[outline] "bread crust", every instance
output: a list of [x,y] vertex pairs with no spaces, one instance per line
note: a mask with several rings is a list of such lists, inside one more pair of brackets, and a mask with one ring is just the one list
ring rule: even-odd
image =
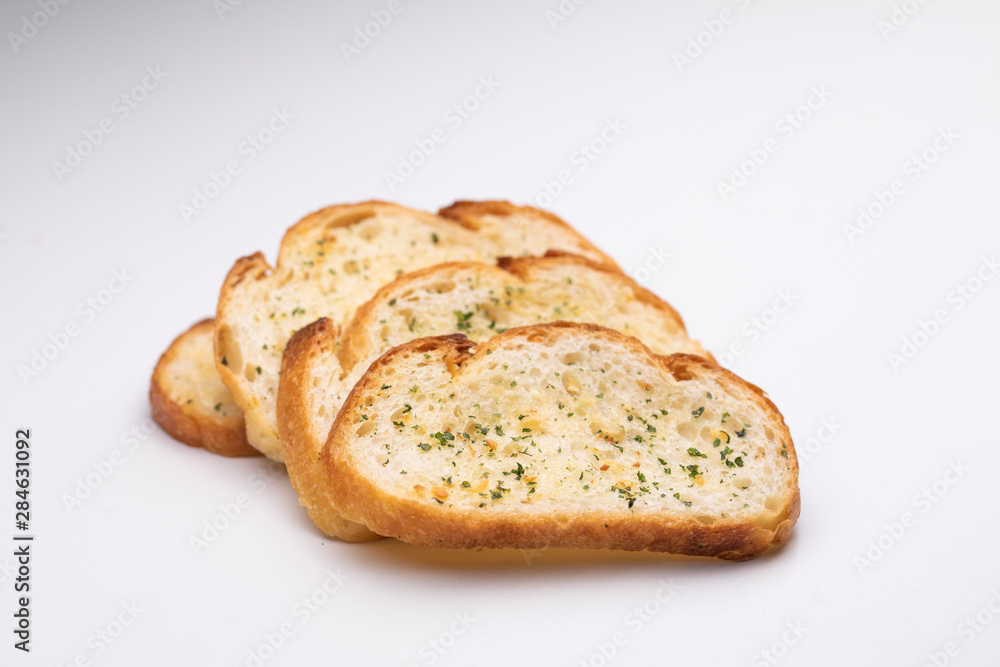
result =
[[[346,518],[366,524],[377,533],[420,545],[451,548],[508,547],[531,549],[549,547],[604,548],[657,551],[740,560],[753,557],[786,540],[799,515],[798,464],[791,436],[780,413],[762,390],[707,360],[686,354],[658,356],[637,340],[596,325],[558,322],[514,328],[478,346],[460,334],[415,340],[392,349],[377,360],[350,393],[335,422],[322,456],[331,501]],[[348,421],[363,397],[385,381],[384,371],[400,357],[425,353],[448,362],[459,372],[508,340],[548,334],[572,328],[629,347],[634,354],[646,356],[651,366],[656,366],[678,379],[711,375],[726,383],[729,389],[764,410],[772,420],[770,425],[788,445],[792,491],[780,500],[777,525],[772,531],[744,521],[719,521],[707,526],[694,519],[680,520],[619,513],[581,513],[565,517],[519,515],[515,512],[485,514],[455,509],[443,511],[416,500],[396,497],[380,488],[350,463],[352,432]]]
[[[477,229],[481,226],[479,220],[486,215],[507,216],[518,215],[529,218],[546,220],[578,235],[588,250],[600,256],[604,264],[620,272],[621,269],[615,261],[596,246],[580,235],[576,231],[571,225],[551,212],[530,206],[516,205],[504,200],[489,200],[477,201],[459,200],[450,205],[439,210],[438,215],[443,218],[454,220],[472,229]],[[560,251],[548,251],[559,253]]]
[[261,456],[259,452],[248,444],[246,437],[244,421],[241,413],[237,416],[223,416],[206,412],[195,407],[172,399],[168,390],[169,382],[169,367],[179,357],[181,345],[189,338],[197,336],[212,336],[215,320],[208,318],[195,324],[176,338],[158,360],[151,379],[149,396],[153,419],[174,439],[190,446],[204,449],[215,454],[231,457]]
[[334,354],[335,328],[330,320],[322,318],[298,331],[289,341],[282,358],[282,389],[279,393],[277,410],[289,478],[299,497],[300,504],[305,508],[318,528],[325,533],[349,542],[371,541],[381,537],[362,524],[346,520],[327,500],[324,477],[316,472],[315,462],[311,460],[312,452],[310,420],[314,418],[314,407],[307,403],[310,391],[308,370],[316,357]]

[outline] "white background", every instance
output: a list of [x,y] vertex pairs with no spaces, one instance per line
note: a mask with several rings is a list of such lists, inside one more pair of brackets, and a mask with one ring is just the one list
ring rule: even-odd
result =
[[[1000,5],[984,0],[909,2],[891,31],[892,1],[588,2],[552,27],[550,2],[410,2],[349,62],[341,49],[387,3],[245,2],[220,17],[210,0],[154,3],[70,2],[35,33],[23,27],[40,5],[16,0],[0,9],[3,143],[0,161],[0,309],[2,316],[0,539],[7,545],[13,530],[14,429],[32,431],[33,651],[13,650],[11,548],[0,547],[2,664],[152,665],[248,665],[267,635],[289,621],[294,631],[265,665],[603,664],[600,649],[620,631],[625,642],[607,664],[764,665],[770,647],[785,665],[921,665],[955,641],[948,665],[994,665],[1000,652],[1000,619],[986,608],[976,631],[966,624],[1000,589],[996,464],[1000,279],[976,283],[982,262],[999,252]],[[787,547],[752,562],[732,563],[606,552],[453,552],[416,548],[390,541],[355,546],[327,541],[313,528],[282,473],[269,476],[263,460],[228,460],[177,444],[156,428],[130,452],[123,437],[148,423],[147,383],[157,357],[177,333],[214,310],[217,289],[235,258],[261,249],[272,261],[283,229],[322,205],[379,197],[433,210],[456,199],[499,198],[532,203],[564,169],[573,182],[543,204],[569,221],[684,314],[689,330],[741,375],[767,390],[789,422],[801,460],[802,515]],[[199,556],[188,541],[241,492],[252,495],[251,505]],[[180,211],[228,160],[239,160],[241,173],[186,224]],[[394,190],[384,176],[438,126],[447,140]],[[38,375],[22,380],[17,370],[71,321],[81,329]],[[115,129],[61,181],[54,166],[106,117]],[[240,152],[241,141],[265,127],[277,107],[295,118],[252,162]],[[123,269],[134,278],[91,322],[77,308]],[[64,501],[117,449],[125,460],[72,512]],[[726,198],[718,187],[771,137],[778,149]],[[902,193],[861,235],[844,230],[898,178]],[[500,84],[458,128],[444,114],[474,91],[481,76]],[[115,101],[141,83],[147,66],[167,75],[125,119]],[[321,587],[329,569],[347,578],[304,623],[295,604]],[[578,153],[611,119],[625,128],[584,170]],[[946,319],[902,366],[889,361],[939,309]],[[96,638],[133,601],[140,615],[109,647]],[[679,591],[642,621],[631,615],[671,579]],[[676,59],[701,32],[702,52],[679,66]],[[475,619],[459,637],[448,636],[455,613]],[[914,180],[912,158],[927,150],[934,162]],[[793,296],[786,313],[767,313],[781,290]],[[716,37],[706,28],[724,9],[732,19]],[[671,255],[662,269],[643,272],[654,251]],[[806,119],[790,136],[781,119],[797,112]],[[934,155],[935,137],[951,128],[949,150]],[[980,290],[959,308],[958,284]],[[732,343],[742,343],[742,355],[724,358]],[[14,46],[9,33],[33,34]],[[439,655],[428,642],[451,644]]]

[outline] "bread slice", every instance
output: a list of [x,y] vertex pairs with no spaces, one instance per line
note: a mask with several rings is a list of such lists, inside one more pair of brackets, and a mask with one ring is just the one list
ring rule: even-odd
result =
[[577,256],[550,252],[546,257],[502,258],[497,265],[468,262],[442,264],[404,275],[380,289],[371,300],[359,308],[350,326],[340,331],[327,320],[305,327],[293,336],[285,352],[278,395],[278,423],[290,479],[316,525],[328,535],[348,539],[344,532],[345,521],[328,500],[324,472],[318,460],[336,415],[353,386],[372,362],[391,348],[415,338],[461,332],[473,340],[484,341],[507,328],[560,319],[601,324],[638,337],[659,353],[684,352],[708,356],[700,344],[689,339],[680,316],[665,302],[618,271]]
[[338,328],[347,325],[357,307],[372,297],[379,288],[402,273],[452,260],[493,260],[502,255],[520,256],[559,248],[614,266],[613,262],[561,220],[537,209],[514,206],[505,202],[459,202],[435,215],[383,202],[328,207],[303,219],[286,233],[281,244],[276,268],[272,268],[260,253],[239,260],[227,276],[218,301],[215,347],[217,369],[245,414],[248,441],[267,456],[280,461],[284,457],[277,428],[275,407],[282,351],[293,332],[319,317],[328,317]]
[[254,456],[261,455],[246,440],[243,414],[216,371],[213,350],[214,319],[207,319],[195,324],[175,339],[159,359],[151,378],[150,401],[154,420],[173,438],[190,446],[203,448],[213,453],[231,457]]
[[327,469],[330,499],[344,516],[382,534],[420,545],[447,547],[578,547],[662,551],[735,560],[756,556],[787,537],[799,513],[796,453],[782,416],[761,390],[701,357],[682,354],[659,356],[635,339],[596,325],[560,322],[512,329],[478,345],[460,335],[420,339],[396,347],[373,363],[351,393],[336,420],[321,460]]

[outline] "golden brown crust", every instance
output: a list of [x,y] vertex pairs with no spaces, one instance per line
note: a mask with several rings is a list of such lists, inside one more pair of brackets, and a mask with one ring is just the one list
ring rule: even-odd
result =
[[798,465],[791,436],[783,419],[762,391],[709,361],[690,355],[657,356],[635,339],[596,325],[559,322],[511,329],[491,340],[490,348],[514,337],[544,336],[557,329],[572,328],[598,333],[602,337],[627,345],[669,373],[682,376],[695,372],[715,375],[735,393],[765,409],[774,417],[772,427],[788,445],[793,491],[785,498],[778,525],[773,531],[748,522],[718,521],[709,527],[693,519],[680,520],[616,513],[563,516],[527,516],[511,512],[484,515],[456,510],[445,513],[418,501],[390,495],[362,474],[349,462],[351,432],[346,423],[361,397],[368,395],[383,382],[382,371],[402,355],[429,353],[440,360],[449,357],[459,366],[487,355],[487,344],[477,346],[461,335],[420,339],[394,348],[377,360],[353,389],[340,412],[322,455],[331,500],[345,517],[364,523],[379,533],[419,545],[460,548],[493,547],[541,548],[546,547],[575,547],[662,551],[680,554],[710,556],[734,561],[753,557],[786,539],[799,514]]
[[190,446],[203,448],[210,452],[224,456],[233,457],[260,456],[259,452],[248,444],[246,439],[243,415],[225,417],[204,412],[186,404],[179,403],[172,399],[166,389],[168,367],[177,358],[179,345],[189,336],[211,335],[215,320],[207,319],[195,324],[175,339],[161,356],[152,375],[149,395],[153,418],[172,438]]
[[323,318],[305,327],[294,334],[287,345],[282,360],[282,389],[279,393],[277,407],[279,430],[285,452],[285,462],[291,482],[310,517],[320,530],[329,535],[335,535],[349,542],[370,541],[381,537],[363,525],[346,520],[334,510],[326,498],[325,479],[320,468],[310,460],[312,449],[308,441],[311,432],[310,421],[315,416],[304,405],[313,389],[308,371],[316,357],[334,354],[334,344],[336,340],[336,329],[330,320]]
[[503,200],[466,201],[460,200],[437,211],[440,217],[455,220],[472,229],[478,229],[481,224],[479,219],[486,215],[507,216],[518,215],[534,219],[543,219],[556,224],[576,234],[589,250],[599,255],[604,263],[621,271],[615,261],[590,242],[565,221],[550,212],[530,206],[519,206]]

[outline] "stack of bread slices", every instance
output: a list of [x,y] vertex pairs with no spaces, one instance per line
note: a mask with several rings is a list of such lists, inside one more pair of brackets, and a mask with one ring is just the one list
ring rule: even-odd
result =
[[571,547],[661,551],[736,560],[754,557],[787,537],[799,513],[798,466],[792,439],[780,413],[760,389],[715,364],[712,356],[688,336],[681,318],[667,303],[626,276],[611,259],[556,216],[533,208],[490,202],[458,202],[435,215],[384,202],[334,206],[313,213],[286,231],[273,268],[260,253],[237,260],[222,286],[216,315],[181,334],[161,357],[152,377],[150,397],[155,420],[176,440],[226,456],[263,455],[284,463],[302,504],[321,532],[351,543],[391,536],[414,544],[447,547]]

